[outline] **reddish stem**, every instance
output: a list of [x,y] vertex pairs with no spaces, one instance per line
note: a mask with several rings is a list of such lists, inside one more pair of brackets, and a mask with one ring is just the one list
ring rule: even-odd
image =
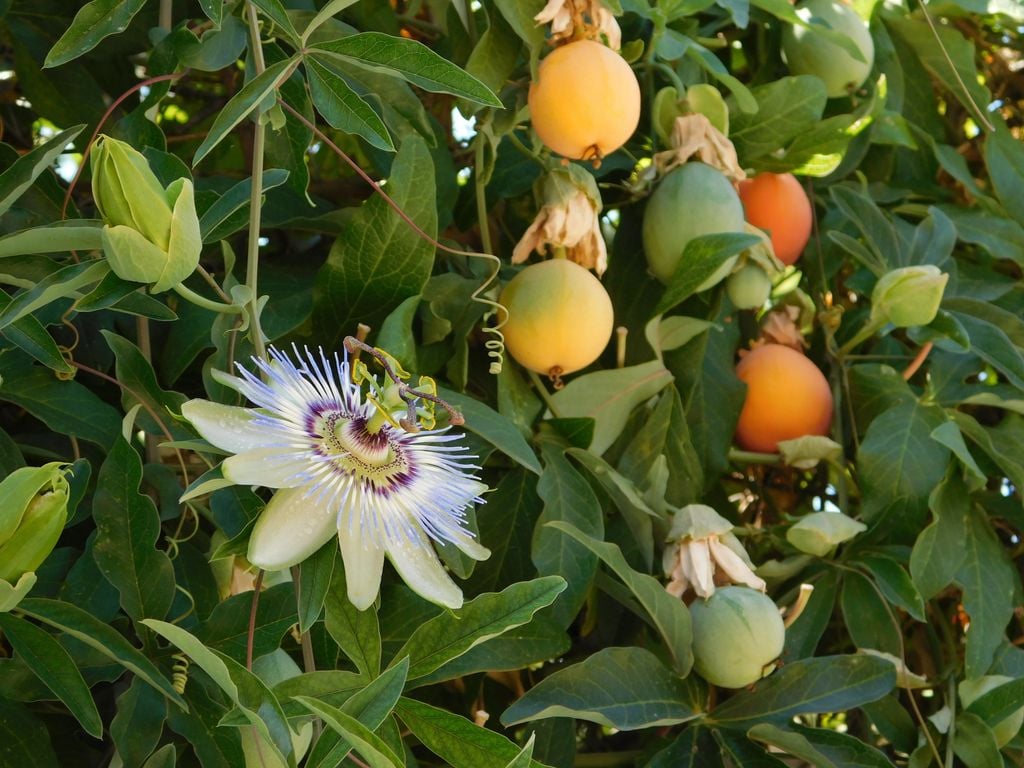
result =
[[251,672],[253,665],[254,641],[258,605],[265,571],[260,568],[254,581],[253,589],[254,591],[251,603],[246,645],[246,669]]
[[83,153],[81,162],[66,192],[63,203],[61,213],[62,221],[66,216],[67,208],[73,191],[85,166],[93,145],[101,129],[116,108],[130,96],[142,88],[159,82],[181,78],[188,72],[185,71],[152,77],[142,81],[134,85],[118,97],[108,108],[98,123]]
[[933,347],[933,344],[930,340],[920,347],[915,357],[903,372],[902,377],[905,381],[909,381],[922,365]]

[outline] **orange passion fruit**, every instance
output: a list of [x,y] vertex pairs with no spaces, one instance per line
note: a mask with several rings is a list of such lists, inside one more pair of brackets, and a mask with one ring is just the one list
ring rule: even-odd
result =
[[827,435],[831,423],[833,402],[829,384],[822,372],[805,356],[792,348],[776,344],[766,344],[747,353],[736,366],[736,376],[747,384],[747,392],[736,430],[736,441],[743,449],[771,453],[777,450],[779,441],[810,435]]
[[533,127],[543,143],[554,152],[570,159],[599,160],[622,146],[636,130],[640,114],[640,89],[635,75],[627,62],[617,53],[605,46],[590,40],[579,40],[557,48],[541,62],[536,80],[529,88],[528,101]]
[[792,265],[799,259],[809,239],[812,227],[812,207],[807,195],[800,183],[792,174],[761,173],[750,179],[740,182],[738,190],[747,222],[769,233],[775,256],[786,265]]

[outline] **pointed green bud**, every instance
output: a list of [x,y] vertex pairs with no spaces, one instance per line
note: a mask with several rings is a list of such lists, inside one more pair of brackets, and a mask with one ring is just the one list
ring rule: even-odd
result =
[[93,174],[92,187],[97,207],[105,222],[103,239],[104,251],[115,274],[125,280],[153,284],[152,291],[159,292],[170,289],[190,275],[197,266],[202,244],[192,182],[187,179],[177,179],[165,189],[150,168],[144,156],[128,144],[102,135],[94,147],[91,157]]
[[0,579],[14,585],[24,574],[33,572],[52,551],[66,522],[69,487],[63,464],[54,462],[38,468],[28,467],[19,469],[9,475],[0,485]]
[[949,276],[933,265],[920,265],[897,269],[889,272],[879,279],[872,294],[872,320],[876,322],[888,322],[898,327],[906,327],[927,325],[936,317]]

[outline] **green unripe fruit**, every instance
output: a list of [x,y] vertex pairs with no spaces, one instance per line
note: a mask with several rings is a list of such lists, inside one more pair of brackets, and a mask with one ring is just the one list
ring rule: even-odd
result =
[[762,307],[770,295],[772,286],[771,280],[763,268],[755,264],[748,263],[738,271],[730,275],[726,283],[726,290],[731,301],[739,309],[756,309]]
[[782,35],[783,50],[788,67],[793,74],[815,75],[825,83],[827,95],[832,98],[845,96],[864,83],[871,71],[874,59],[874,45],[866,23],[852,7],[837,0],[808,0],[797,9],[797,14],[806,21],[822,23],[853,42],[865,61],[859,61],[843,48],[817,32],[802,26],[792,25],[784,27]]
[[[644,215],[643,228],[643,244],[651,271],[662,283],[670,283],[686,247],[692,238],[710,234],[745,231],[743,208],[737,193],[730,181],[720,171],[700,162],[689,162],[666,175],[650,198]],[[725,276],[726,272],[712,276],[705,284],[708,288]]]
[[785,637],[784,624],[776,606],[771,599],[759,591],[744,586],[728,586],[717,589],[709,599],[695,601],[690,607],[692,622],[694,665],[697,672],[708,682],[721,687],[740,688],[750,685],[761,679],[770,669],[769,665],[782,653]]
[[[964,707],[969,707],[974,701],[990,691],[1006,683],[1012,682],[1013,678],[1002,675],[991,675],[962,681],[958,686],[959,695]],[[992,731],[999,747],[1005,746],[1020,730],[1024,722],[1024,706],[1017,710],[993,726]]]

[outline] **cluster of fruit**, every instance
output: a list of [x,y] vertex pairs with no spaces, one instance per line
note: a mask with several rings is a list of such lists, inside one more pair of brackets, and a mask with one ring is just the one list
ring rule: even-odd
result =
[[[737,310],[763,309],[771,295],[774,276],[799,260],[812,234],[813,210],[809,197],[793,174],[761,173],[746,180],[741,170],[731,177],[712,164],[686,158],[665,170],[645,206],[642,241],[651,274],[670,286],[691,240],[706,235],[760,230],[766,234],[773,255],[759,260],[744,252],[702,285],[701,290],[724,280],[728,297]],[[641,113],[641,92],[633,69],[617,52],[592,39],[575,39],[558,46],[542,61],[528,97],[532,126],[544,146],[567,159],[592,161],[595,165],[634,135]],[[522,366],[556,380],[592,364],[605,348],[613,332],[613,304],[598,277],[567,258],[555,258],[525,267],[507,284],[499,300],[510,312],[504,331],[508,351]],[[831,389],[822,373],[798,348],[769,342],[743,354],[735,373],[748,386],[735,441],[747,451],[775,452],[779,442],[807,435],[826,435],[830,427],[833,407]],[[726,587],[691,604],[697,669],[709,682],[728,687],[746,686],[760,678],[783,649],[784,628],[775,605],[762,591],[743,585]],[[787,27],[783,38],[784,56],[792,73],[821,76],[829,97],[845,96],[865,82],[873,63],[873,44],[865,23],[847,4],[833,0],[808,0],[796,10],[800,19],[830,27],[834,34],[824,38],[810,26]],[[856,58],[834,38],[842,34],[862,55]],[[724,134],[708,128],[735,158],[735,152]]]

